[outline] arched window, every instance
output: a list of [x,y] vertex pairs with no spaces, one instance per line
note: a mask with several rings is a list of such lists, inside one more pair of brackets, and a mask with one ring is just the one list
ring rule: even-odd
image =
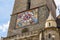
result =
[[50,39],[51,38],[51,34],[48,34],[48,38]]
[[31,1],[32,0],[28,0],[27,5],[27,9],[30,9]]
[[49,25],[50,26],[51,26],[50,22]]

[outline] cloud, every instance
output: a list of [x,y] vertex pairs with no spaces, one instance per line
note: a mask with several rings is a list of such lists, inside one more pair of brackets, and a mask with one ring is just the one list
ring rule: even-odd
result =
[[[6,37],[9,25],[9,21],[7,20],[10,20],[10,15],[12,12],[13,7],[14,3],[15,0],[0,0],[0,36],[4,37],[5,35]],[[7,21],[8,21],[8,22],[7,23]]]
[[6,32],[8,30],[9,24],[9,20],[8,22],[2,25],[0,25],[0,29],[2,32]]
[[59,6],[60,4],[60,0],[54,0],[57,6]]
[[58,7],[60,7],[60,0],[54,0],[56,4],[57,7],[56,12],[57,17],[59,14]]
[[6,37],[7,35],[8,30],[9,26],[9,22],[10,24],[9,20],[8,22],[1,25],[0,26],[0,37]]

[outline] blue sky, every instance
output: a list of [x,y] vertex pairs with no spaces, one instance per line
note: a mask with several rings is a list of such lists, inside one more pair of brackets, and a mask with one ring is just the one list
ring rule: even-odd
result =
[[0,36],[5,37],[7,33],[8,28],[10,19],[10,16],[12,12],[14,3],[14,0],[0,0]]
[[[9,26],[10,16],[12,12],[14,3],[15,0],[0,0],[0,37],[6,37],[8,28]],[[59,6],[60,4],[60,0],[55,0],[57,6]],[[58,9],[56,13],[57,13],[58,16]]]

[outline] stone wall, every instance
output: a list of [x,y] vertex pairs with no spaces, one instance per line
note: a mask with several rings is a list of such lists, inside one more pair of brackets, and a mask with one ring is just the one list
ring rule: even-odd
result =
[[[27,4],[28,0],[15,0],[15,5],[14,6],[13,13],[11,14],[15,14],[19,12],[27,10]],[[29,7],[33,8],[37,7],[41,5],[46,4],[46,0],[41,1],[43,0],[31,0],[31,6]]]
[[[29,29],[29,31],[31,31],[39,29],[44,28],[46,20],[49,14],[49,13],[48,9],[46,5],[43,5],[39,7],[38,10],[38,23],[33,25],[27,26],[25,27]],[[21,28],[19,29],[15,29],[16,23],[16,19],[17,15],[13,15],[12,17],[11,15],[11,20],[8,33],[8,37],[9,35],[12,36],[10,35],[20,34],[22,29]]]
[[59,35],[59,33],[58,28],[56,28],[50,27],[52,28],[47,28],[44,32],[44,36],[45,40],[50,40],[48,39],[53,40],[53,39],[56,40],[60,40]]
[[[50,9],[49,9],[52,6],[50,5],[50,7],[48,7],[47,2],[46,0],[43,0],[43,1],[42,0],[31,0],[31,8],[30,9],[35,8],[35,7],[38,7],[39,10],[38,10],[39,12],[38,12],[38,20],[39,22],[36,24],[34,25],[27,26],[27,28],[29,29],[29,31],[37,30],[37,29],[40,29],[45,27],[45,23],[47,18],[49,14]],[[27,0],[15,0],[14,8],[13,8],[13,12],[11,16],[11,20],[10,20],[10,26],[9,25],[8,36],[12,36],[17,34],[20,34],[22,29],[15,29],[15,26],[16,26],[16,18],[17,18],[17,15],[19,12],[27,10],[26,8],[27,8]],[[54,13],[54,15],[56,14]],[[54,12],[56,12],[54,11]],[[51,2],[51,1],[50,1]],[[35,5],[35,6],[34,6]],[[54,7],[53,7],[54,8]],[[54,9],[55,10],[55,9]]]
[[27,32],[22,34],[18,34],[11,36],[5,38],[2,40],[39,40],[38,31],[33,31],[31,32]]
[[[17,34],[9,37],[4,38],[3,40],[44,40],[42,39],[46,40],[50,40],[51,39],[52,40],[54,37],[54,40],[59,40],[60,38],[59,39],[60,35],[59,34],[60,30],[59,32],[58,28],[53,27],[49,28],[46,28],[42,30],[40,30],[36,31],[38,30],[34,31],[21,34]],[[49,39],[49,34],[51,34],[50,38]]]

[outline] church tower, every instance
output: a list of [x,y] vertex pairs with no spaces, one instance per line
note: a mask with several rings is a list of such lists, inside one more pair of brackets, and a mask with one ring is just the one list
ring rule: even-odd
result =
[[[11,19],[9,28],[8,35],[9,36],[16,34],[20,34],[22,30],[22,29],[26,28],[30,30],[28,31],[32,31],[37,29],[44,28],[46,19],[48,18],[49,12],[51,10],[53,14],[52,14],[55,19],[56,17],[56,6],[54,0],[15,0],[15,2],[12,15],[11,14]],[[22,26],[20,27],[21,26],[18,27],[16,26],[17,22],[18,19],[19,21],[18,16],[21,15],[22,15],[28,12],[29,10],[29,12],[32,11],[37,14],[34,15],[35,19],[36,18],[35,22],[36,21],[38,22],[33,24],[31,22],[30,26],[29,24],[26,25],[25,23],[23,27]],[[33,15],[33,13],[31,14]],[[21,24],[20,23],[20,25],[21,25]],[[16,31],[17,31],[17,32],[16,33]]]
[[45,28],[50,27],[57,27],[57,25],[56,21],[52,15],[51,10],[48,17],[47,21],[46,19]]
[[43,30],[44,32],[43,31],[44,37],[43,35],[44,40],[60,40],[59,35],[60,35],[59,32],[59,28],[57,28],[57,24],[56,20],[52,15],[51,10],[49,16],[47,19],[45,25],[45,29]]
[[[50,16],[52,17],[53,20],[52,21],[53,23],[55,23],[55,20],[54,19],[56,19],[56,6],[54,0],[15,0],[14,8],[13,8],[13,11],[11,15],[10,26],[9,27],[7,38],[4,38],[4,40],[41,40],[41,39],[44,40],[43,38],[44,38],[41,32],[42,29],[44,29],[45,27],[49,27],[47,26],[46,19],[49,20]],[[51,25],[56,27],[57,25]],[[46,26],[45,26],[45,23],[46,23]],[[51,13],[49,13],[51,11]],[[49,19],[48,16],[49,16]],[[50,22],[49,25],[50,25]],[[49,15],[51,15],[49,16]],[[53,16],[53,17],[52,16]],[[47,19],[48,18],[48,19]],[[54,21],[54,22],[53,22]],[[41,33],[41,34],[40,33]],[[39,35],[40,35],[40,36]],[[41,35],[42,35],[42,36]],[[40,37],[41,36],[41,37]],[[42,38],[43,37],[43,38]]]

